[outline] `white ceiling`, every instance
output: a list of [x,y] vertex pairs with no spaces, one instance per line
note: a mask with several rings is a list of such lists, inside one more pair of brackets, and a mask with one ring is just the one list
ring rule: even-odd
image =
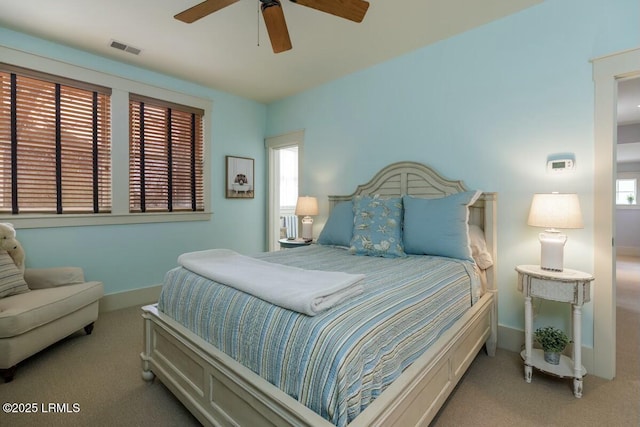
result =
[[[538,4],[544,0],[369,0],[370,6],[363,22],[358,24],[283,0],[282,5],[293,45],[293,50],[278,54],[273,54],[259,9],[259,0],[242,0],[189,25],[172,18],[176,14],[196,4],[201,0],[83,0],[0,0],[0,25],[9,28],[120,61],[167,74],[264,103],[269,103],[384,61]],[[640,78],[619,82],[618,124],[640,123]],[[640,144],[624,144],[618,160],[640,161]],[[138,56],[109,47],[112,39],[142,49]]]
[[[0,0],[0,26],[30,34],[117,60],[164,73],[265,103],[277,100],[514,13],[544,0],[370,0],[370,7],[362,23],[355,23],[283,0],[282,5],[293,46],[292,50],[278,54],[273,53],[256,0],[242,0],[189,25],[172,18],[176,14],[196,4],[201,0]],[[112,39],[142,50],[138,57],[109,46]]]
[[616,159],[618,163],[640,162],[640,141],[635,143],[617,144],[617,155]]

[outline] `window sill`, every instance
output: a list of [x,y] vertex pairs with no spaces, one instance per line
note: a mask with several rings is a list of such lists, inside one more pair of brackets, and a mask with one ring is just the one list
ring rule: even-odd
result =
[[628,205],[620,204],[621,205],[616,205],[616,209],[625,210],[640,210],[640,205],[636,204],[632,205]]
[[200,221],[207,221],[211,219],[212,212],[176,212],[174,213],[149,213],[127,214],[73,214],[55,215],[33,214],[23,214],[15,216],[9,215],[0,215],[0,222],[9,222],[13,224],[16,229],[37,228],[51,228],[73,226],[121,225],[126,224],[164,223],[175,222]]

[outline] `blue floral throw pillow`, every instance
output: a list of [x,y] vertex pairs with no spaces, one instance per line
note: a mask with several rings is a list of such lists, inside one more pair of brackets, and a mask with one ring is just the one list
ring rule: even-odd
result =
[[353,200],[354,224],[353,234],[349,250],[352,254],[385,257],[389,258],[396,257],[406,257],[403,246],[401,226],[402,220],[402,198],[383,199],[377,195],[373,196],[356,196]]

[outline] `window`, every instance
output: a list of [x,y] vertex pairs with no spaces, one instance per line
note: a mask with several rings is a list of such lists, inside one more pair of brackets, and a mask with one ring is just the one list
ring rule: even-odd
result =
[[[210,133],[211,119],[205,115],[213,107],[210,99],[159,87],[22,52],[8,50],[0,46],[0,57],[14,62],[10,65],[0,62],[0,221],[12,222],[16,228],[39,228],[195,221],[208,221],[211,217],[211,195],[210,162],[207,154],[211,141],[205,136]],[[132,209],[130,193],[130,167],[137,162],[130,162],[130,139],[134,129],[130,127],[130,102],[133,92],[154,98],[140,97],[147,107],[171,109],[171,130],[173,143],[171,154],[171,179],[166,179],[163,184],[152,174],[146,174],[151,165],[168,175],[167,161],[164,167],[155,167],[157,156],[153,148],[156,129],[152,124],[157,118],[146,118],[148,134],[145,155],[145,212],[139,207]],[[191,113],[196,113],[195,130],[197,147],[187,155],[182,152],[184,135],[191,134]],[[155,201],[155,193],[172,194],[171,203]],[[188,167],[183,159],[186,155],[196,166]],[[31,64],[36,69],[28,69],[14,64]],[[188,113],[188,124],[182,124],[183,113]],[[195,182],[195,210],[193,210],[193,182]],[[138,206],[142,187],[137,186]]]
[[68,213],[105,213],[111,211],[111,142],[110,103],[111,89],[70,79],[0,63],[0,213],[17,215],[25,213],[63,214]]
[[278,151],[280,157],[279,161],[280,175],[280,206],[281,214],[285,211],[291,211],[286,213],[292,214],[295,209],[298,197],[298,146],[293,146],[280,149]]
[[129,145],[129,209],[131,213],[191,211],[204,211],[203,168],[203,137],[202,126],[204,111],[199,109],[159,100],[139,95],[130,94],[129,101],[130,140]]
[[637,205],[637,179],[616,179],[616,205]]

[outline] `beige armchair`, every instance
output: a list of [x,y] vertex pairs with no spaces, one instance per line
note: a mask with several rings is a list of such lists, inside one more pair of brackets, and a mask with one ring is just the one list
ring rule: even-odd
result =
[[24,278],[30,291],[0,298],[0,372],[6,383],[13,379],[18,363],[58,341],[83,328],[87,334],[91,334],[94,323],[98,316],[98,302],[104,293],[102,283],[95,281],[85,282],[83,269],[75,267],[58,267],[60,268],[25,269]]

